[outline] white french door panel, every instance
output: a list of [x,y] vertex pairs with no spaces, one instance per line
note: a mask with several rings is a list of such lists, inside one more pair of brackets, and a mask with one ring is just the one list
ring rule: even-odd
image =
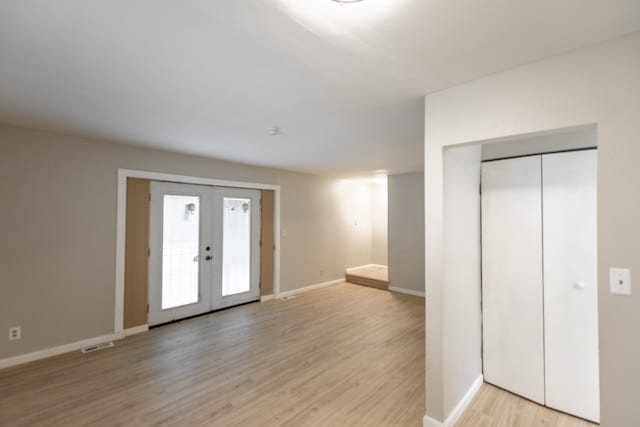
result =
[[597,197],[596,193],[597,155],[595,150],[543,155],[544,263],[545,302],[544,306],[545,326],[546,392],[547,406],[594,421],[599,422],[599,375],[597,303]]
[[255,190],[180,184],[175,183],[151,182],[149,282],[149,322],[151,326],[243,303],[260,300],[260,255],[261,191]]
[[207,259],[207,247],[210,243],[205,243],[203,237],[211,235],[212,198],[210,188],[202,186],[159,182],[151,182],[149,281],[149,322],[151,326],[207,312],[210,308],[211,280],[212,276],[211,259]]
[[260,249],[261,207],[261,191],[257,190],[216,187],[213,190],[214,222],[214,283],[211,299],[212,308],[216,309],[258,300],[260,296]]
[[483,337],[483,367],[485,380],[541,404],[545,403],[543,314],[542,229],[541,156],[528,157],[482,163],[482,258]]

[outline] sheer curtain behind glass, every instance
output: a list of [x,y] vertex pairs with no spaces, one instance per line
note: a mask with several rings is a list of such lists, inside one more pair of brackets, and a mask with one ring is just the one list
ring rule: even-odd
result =
[[224,198],[223,209],[223,282],[222,290],[223,296],[233,295],[250,291],[251,267],[251,200],[242,198]]
[[163,250],[162,273],[162,310],[199,302],[199,240],[200,218],[200,197],[194,196],[165,195],[163,209]]

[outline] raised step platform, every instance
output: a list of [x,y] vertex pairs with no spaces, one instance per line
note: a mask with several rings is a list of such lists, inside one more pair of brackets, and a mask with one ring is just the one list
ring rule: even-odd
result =
[[380,265],[368,265],[366,266],[356,267],[347,269],[345,277],[347,282],[364,286],[374,287],[379,289],[388,290],[388,267]]

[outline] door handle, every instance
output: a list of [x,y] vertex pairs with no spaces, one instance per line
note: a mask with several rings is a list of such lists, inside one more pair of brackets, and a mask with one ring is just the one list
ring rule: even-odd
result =
[[211,255],[207,255],[205,258],[206,261],[211,261],[213,257]]
[[577,282],[572,286],[577,290],[584,290],[585,288],[585,283],[583,282]]

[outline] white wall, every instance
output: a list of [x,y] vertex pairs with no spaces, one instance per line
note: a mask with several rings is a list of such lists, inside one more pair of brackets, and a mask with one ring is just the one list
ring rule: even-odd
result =
[[586,128],[565,132],[555,133],[547,135],[539,135],[535,137],[522,139],[517,141],[513,140],[499,141],[482,145],[482,160],[488,160],[533,154],[576,149],[597,147],[597,130],[595,126],[587,126]]
[[[340,179],[336,181],[335,189],[339,204],[339,209],[342,219],[353,226],[352,234],[361,240],[362,247],[368,241],[369,246],[365,253],[370,261],[366,264],[374,264],[387,265],[388,260],[387,221],[387,180],[374,180],[370,178],[354,178],[352,179]],[[357,267],[364,264],[349,264],[348,267]]]
[[[337,224],[327,218],[322,223],[318,237],[322,242],[321,246],[325,252],[324,256],[330,256],[334,263],[330,269],[340,268],[343,264],[342,275],[344,277],[344,269],[373,263],[374,220],[375,214],[372,210],[372,188],[369,180],[359,179],[340,179],[334,181],[331,187],[332,201],[322,203],[334,203],[333,208],[342,224],[346,224],[348,228],[341,231],[335,228]],[[337,247],[335,240],[335,233],[348,233],[347,248]],[[316,214],[326,214],[327,207],[318,206]],[[300,232],[304,233],[306,226],[302,222]],[[367,263],[360,263],[361,259],[367,259]]]
[[[481,353],[481,275],[480,184],[481,146],[466,146],[457,148],[452,148],[444,150],[444,233],[446,237],[443,248],[444,256],[443,291],[443,351],[446,356],[443,361],[443,379],[446,385],[443,390],[443,405],[445,414],[450,414],[467,392],[470,385],[482,374]],[[463,240],[465,245],[455,244]]]
[[0,217],[0,331],[4,333],[12,326],[22,325],[22,340],[9,342],[0,338],[0,359],[112,333],[114,328],[116,217],[116,184],[118,168],[134,169],[183,175],[281,185],[281,225],[288,233],[281,239],[281,292],[343,277],[345,268],[372,263],[372,234],[371,187],[369,182],[344,182],[327,178],[196,157],[8,126],[0,125],[0,194],[2,198]]
[[[598,135],[598,245],[601,402],[602,426],[609,427],[640,425],[640,406],[637,401],[637,386],[640,381],[640,341],[638,331],[640,323],[640,293],[630,297],[612,296],[608,290],[608,268],[614,266],[631,268],[633,274],[640,272],[640,228],[636,225],[640,213],[639,171],[640,145],[637,141],[640,134],[640,33],[541,61],[494,75],[427,96],[425,101],[426,241],[426,294],[427,415],[442,421],[447,415],[444,400],[453,381],[444,374],[443,361],[453,357],[443,345],[449,332],[444,323],[443,279],[446,275],[444,264],[444,242],[462,248],[469,244],[466,240],[447,235],[444,227],[443,166],[443,147],[497,139],[504,139],[558,129],[597,124]],[[469,359],[457,363],[478,363],[473,354]]]
[[389,252],[389,286],[411,290],[424,293],[424,173],[417,173],[393,175],[388,177],[388,230]]

